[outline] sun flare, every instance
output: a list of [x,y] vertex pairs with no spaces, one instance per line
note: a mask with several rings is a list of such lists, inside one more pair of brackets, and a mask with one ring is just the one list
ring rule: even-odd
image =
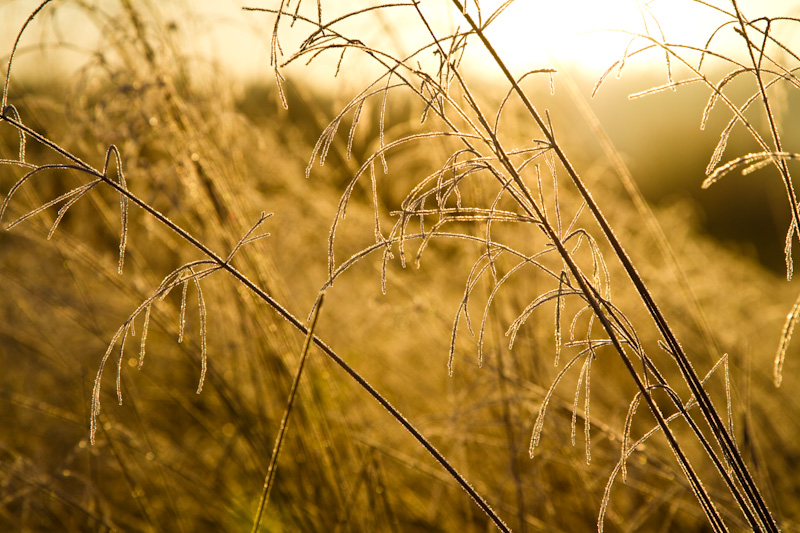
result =
[[[661,1],[625,0],[573,0],[543,2],[537,1],[513,1],[489,28],[489,36],[501,55],[515,68],[541,68],[547,63],[570,64],[582,69],[594,71],[603,70],[622,57],[630,45],[630,52],[646,44],[648,37],[661,42],[688,44],[702,47],[706,40],[725,18],[718,10],[691,0]],[[765,2],[743,1],[738,3],[743,13],[753,12],[776,7],[778,2],[770,0]],[[481,11],[485,19],[504,2],[496,0],[481,3]],[[719,8],[730,11],[729,2],[716,2]],[[659,54],[649,54],[649,60],[656,61]],[[644,36],[634,40],[634,34]]]

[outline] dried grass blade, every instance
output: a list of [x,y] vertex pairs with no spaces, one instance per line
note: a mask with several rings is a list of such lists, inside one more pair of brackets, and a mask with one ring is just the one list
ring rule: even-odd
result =
[[127,242],[128,226],[128,199],[123,192],[127,191],[127,185],[122,167],[121,155],[117,147],[113,144],[107,149],[103,171],[103,178],[108,180],[108,167],[110,159],[113,153],[116,167],[118,184],[120,188],[120,207],[121,229],[119,250],[118,273],[122,275]]
[[37,166],[28,172],[17,181],[9,190],[0,207],[0,220],[1,220],[12,198],[22,185],[24,184],[32,177],[36,174],[42,171],[52,169],[72,169],[82,171],[86,170],[76,165],[64,164],[51,164],[49,165],[45,165]]
[[[25,164],[26,147],[27,137],[23,128],[17,128],[19,137],[19,142],[18,163]],[[3,120],[7,116],[9,111],[13,112],[16,119],[19,124],[22,124],[22,120],[18,110],[13,104],[10,104],[4,108],[0,108],[0,113],[1,111]]]
[[743,166],[742,174],[747,175],[769,164],[781,160],[791,160],[800,159],[800,153],[780,152],[761,152],[751,153],[738,157],[711,171],[701,185],[704,190],[714,184],[728,174]]
[[58,210],[57,215],[47,235],[47,240],[51,239],[60,223],[71,207],[76,203],[99,182],[95,180],[86,186],[68,201]]
[[568,276],[566,272],[562,271],[559,279],[555,309],[555,329],[554,333],[555,341],[555,355],[554,366],[558,366],[562,347],[562,330],[561,323],[562,313],[565,306],[565,302],[563,296],[563,287],[566,280],[568,283]]
[[743,68],[741,69],[737,69],[725,76],[714,88],[711,92],[708,100],[702,114],[700,129],[704,130],[711,112],[722,93],[723,88],[738,75],[747,71],[748,70]]
[[795,326],[800,315],[800,294],[787,316],[783,327],[777,352],[774,361],[773,379],[775,387],[780,387],[783,379],[783,369],[786,353],[788,349]]
[[243,236],[225,259],[225,263],[229,263],[237,253],[242,246],[263,238],[270,236],[269,232],[253,236],[252,235],[255,231],[266,219],[271,217],[272,213],[268,214],[262,211],[259,218],[256,222]]
[[201,365],[201,372],[196,393],[201,394],[203,387],[207,370],[207,311],[201,287],[198,278],[195,276],[194,281],[198,296],[198,306],[200,322]]
[[589,339],[589,348],[590,354],[587,359],[585,374],[584,412],[584,425],[585,453],[587,465],[591,462],[591,429],[590,406],[590,383],[591,365],[596,356],[593,343]]
[[631,429],[633,417],[640,402],[642,397],[641,392],[637,392],[629,406],[624,425],[620,462],[623,479],[623,482],[627,481],[627,458],[635,447],[629,447]]
[[97,420],[101,408],[100,395],[102,375],[106,364],[118,340],[127,331],[127,323],[121,326],[116,332],[101,360],[94,382],[92,396],[90,422],[90,441],[93,446],[95,439],[97,427]]
[[[490,254],[484,253],[474,264],[468,276],[463,297],[455,316],[452,328],[448,359],[448,375],[453,376],[453,365],[455,353],[455,346],[460,318],[463,313],[469,333],[474,336],[474,332],[471,324],[471,320],[469,312],[469,299],[471,294],[478,282],[485,272],[490,271],[491,259]],[[481,266],[481,263],[486,256],[487,262]],[[479,356],[479,366],[482,366],[482,360]]]
[[704,81],[705,78],[701,77],[696,77],[678,81],[671,81],[668,83],[663,85],[657,86],[638,92],[629,94],[627,99],[633,100],[668,90],[674,90],[679,87],[693,83]]
[[365,98],[361,98],[358,102],[354,109],[352,121],[348,137],[346,152],[346,157],[349,161],[352,153],[352,148],[354,140],[356,129],[359,122],[365,101]]
[[787,280],[791,281],[793,274],[793,265],[792,246],[794,233],[798,230],[796,222],[793,218],[786,235],[784,253],[785,251],[785,260],[787,272]]
[[152,304],[148,304],[146,307],[143,322],[140,346],[140,353],[138,362],[137,369],[141,369],[142,368],[145,355],[146,342],[148,334],[149,329],[150,317],[152,308]]
[[124,356],[125,343],[130,330],[130,325],[132,321],[129,321],[125,323],[119,349],[119,355],[117,359],[116,387],[116,391],[118,402],[121,406],[123,402],[121,384],[121,375],[122,363]]
[[314,313],[309,326],[302,350],[300,360],[289,395],[271,457],[253,525],[252,533],[257,533],[263,513],[268,502],[270,493],[273,485],[277,468],[277,463],[284,439],[304,368],[308,355],[324,297],[324,292],[320,292],[315,305]]
[[41,212],[63,201],[71,198],[76,195],[82,195],[103,180],[97,179],[96,180],[78,187],[68,192],[63,194],[56,198],[45,203],[15,220],[8,225],[5,229],[10,229]]
[[573,447],[576,445],[576,435],[577,417],[578,405],[580,397],[580,394],[587,366],[591,357],[591,354],[587,355],[578,377],[576,385],[571,416],[571,443]]
[[569,361],[556,377],[547,392],[543,400],[533,428],[529,449],[529,454],[532,459],[535,455],[535,448],[538,446],[543,427],[545,414],[551,398],[557,386],[566,373],[576,361],[577,362],[584,353],[578,353],[573,359]]
[[177,280],[182,284],[182,290],[180,306],[179,319],[179,326],[178,343],[182,343],[184,335],[185,327],[186,304],[188,285],[189,278]]

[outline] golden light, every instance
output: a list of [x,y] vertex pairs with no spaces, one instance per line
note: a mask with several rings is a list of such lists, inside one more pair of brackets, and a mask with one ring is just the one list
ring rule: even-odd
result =
[[[570,66],[594,75],[602,72],[626,53],[647,44],[646,38],[636,39],[631,46],[632,34],[642,34],[658,41],[703,46],[718,24],[730,19],[718,10],[732,10],[731,0],[713,0],[714,8],[694,0],[515,0],[488,26],[487,35],[501,56],[516,73],[542,68]],[[268,45],[274,17],[270,14],[243,11],[241,7],[274,8],[281,3],[270,0],[191,0],[194,26],[190,39],[198,57],[211,58],[239,79],[257,80],[270,75]],[[347,35],[357,35],[370,45],[391,50],[401,57],[431,39],[413,8],[408,4],[403,7],[373,11],[336,26]],[[72,44],[89,49],[99,41],[99,33],[68,3],[54,3],[58,15],[38,24],[28,39],[51,39],[53,31]],[[468,26],[450,0],[424,0],[417,4],[441,38],[458,28],[463,32]],[[8,53],[15,34],[28,13],[34,10],[40,0],[15,0],[0,8],[0,43],[3,53]],[[800,0],[737,0],[744,15],[795,16],[800,15]],[[334,20],[343,14],[386,2],[382,0],[335,0],[322,3],[323,21]],[[469,44],[472,53],[466,66],[485,70],[488,77],[500,74],[481,50],[480,44],[474,37]],[[486,22],[505,0],[466,0],[470,14],[477,19],[479,3],[481,19]],[[313,27],[299,22],[291,31],[282,31],[284,50],[289,54]],[[640,65],[663,65],[663,56],[653,52],[635,58]],[[302,3],[301,13],[316,19],[317,1]],[[20,60],[17,71],[35,70],[37,62]],[[61,66],[80,63],[81,57],[73,55],[56,63]],[[164,3],[159,7],[167,17],[178,4]],[[359,64],[350,74],[361,73]],[[318,60],[312,68],[321,66]]]
[[[720,24],[731,19],[719,10],[731,12],[733,3],[727,0],[712,2],[717,8],[692,0],[649,1],[639,0],[564,0],[558,1],[518,0],[508,6],[489,28],[490,38],[502,56],[516,69],[531,69],[552,66],[552,62],[600,73],[625,54],[626,50],[633,51],[647,44],[649,38],[660,42],[684,44],[702,47]],[[800,7],[800,2],[782,2],[778,0],[738,0],[738,6],[745,16],[749,13],[787,15],[787,7],[793,4],[795,13]],[[484,19],[504,2],[497,0],[480,2]],[[641,56],[644,63],[663,63],[663,55],[653,52]],[[714,39],[717,45],[722,38],[722,33]],[[634,39],[635,33],[643,36]]]

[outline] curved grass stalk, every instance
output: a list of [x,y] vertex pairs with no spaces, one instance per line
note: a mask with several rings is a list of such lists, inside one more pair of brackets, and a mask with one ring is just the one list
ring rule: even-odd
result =
[[[304,324],[264,290],[195,237],[117,182],[52,141],[14,119],[2,114],[0,119],[21,130],[26,134],[75,164],[75,169],[101,180],[119,194],[174,232],[183,240],[210,259],[202,261],[213,263],[213,271],[224,270],[253,293],[296,329],[307,336],[310,331]],[[509,528],[486,501],[416,427],[410,422],[382,395],[340,356],[315,334],[312,338],[313,343],[340,367],[378,403],[388,411],[393,418],[422,445],[474,501],[500,531],[509,532]],[[127,327],[122,327],[113,338],[108,351],[103,359],[105,363],[117,341],[126,337],[130,326],[129,322]],[[93,398],[93,406],[99,405],[99,387]],[[92,434],[97,426],[93,417]],[[102,373],[102,362],[98,375]]]
[[[735,474],[745,491],[748,503],[753,503],[758,519],[751,515],[747,506],[741,509],[751,526],[777,532],[777,525],[746,467],[739,451],[726,429],[686,355],[644,282],[601,211],[564,152],[553,136],[549,128],[510,72],[487,38],[485,33],[465,11],[463,15],[514,89],[519,98],[549,142],[554,153],[564,167],[623,266],[655,323],[674,355],[674,359],[698,403],[715,437],[721,445],[725,457],[732,463]],[[676,440],[670,431],[663,416],[625,354],[614,333],[613,328],[594,297],[591,290],[555,233],[549,230],[551,240],[572,271],[604,328],[609,333],[615,348],[621,356],[637,386],[642,393],[659,424],[701,503],[713,527],[719,527],[722,521]],[[739,488],[729,483],[730,490],[736,497]],[[459,0],[452,0],[454,5],[463,11],[464,7]],[[509,162],[505,168],[513,176],[515,171]],[[499,141],[496,145],[496,152],[500,151]],[[795,212],[794,216],[800,216],[800,212]],[[514,180],[522,181],[517,175]],[[473,108],[477,111],[477,104]]]

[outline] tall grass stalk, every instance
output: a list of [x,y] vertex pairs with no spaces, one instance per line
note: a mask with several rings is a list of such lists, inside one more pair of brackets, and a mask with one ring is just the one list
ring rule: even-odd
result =
[[[718,459],[700,431],[696,432],[738,502],[750,525],[755,530],[763,528],[769,531],[777,531],[777,525],[753,480],[736,445],[691,364],[689,359],[624,248],[612,230],[608,222],[551,131],[488,40],[485,34],[458,0],[452,2],[462,11],[467,22],[491,55],[543,134],[591,212],[625,270],[662,335],[669,352],[678,366],[723,452],[724,462],[729,462],[746,495],[741,495],[739,487],[728,476],[722,460]],[[652,389],[647,384],[646,366],[644,380],[640,378],[615,333],[615,329],[606,313],[595,289],[591,287],[553,230],[543,224],[545,230],[572,273],[619,354],[623,359],[637,386],[669,442],[715,530],[726,529],[696,474],[688,462],[651,394]],[[497,154],[507,170],[524,191],[522,179],[498,143]],[[787,191],[792,202],[793,213],[799,213],[783,158],[781,170],[787,182]],[[756,70],[767,113],[771,117],[760,73]],[[773,120],[769,121],[776,140],[776,151],[780,151]],[[665,381],[655,372],[660,386],[670,391]],[[735,8],[744,32],[746,28],[738,8]],[[649,360],[645,354],[639,353],[641,360],[647,364]],[[535,206],[534,198],[528,196],[527,201]],[[678,399],[674,405],[680,409],[682,404]],[[752,515],[751,508],[755,509],[758,518]],[[541,213],[533,213],[541,220]],[[669,393],[670,398],[675,399],[676,395]],[[482,121],[489,132],[488,124]]]
[[269,500],[269,496],[275,479],[279,457],[290,418],[305,365],[307,361],[312,339],[324,298],[324,293],[320,293],[312,311],[312,316],[301,353],[300,361],[290,390],[286,408],[282,418],[265,479],[264,486],[254,521],[252,532],[256,533],[259,529],[264,510]]

